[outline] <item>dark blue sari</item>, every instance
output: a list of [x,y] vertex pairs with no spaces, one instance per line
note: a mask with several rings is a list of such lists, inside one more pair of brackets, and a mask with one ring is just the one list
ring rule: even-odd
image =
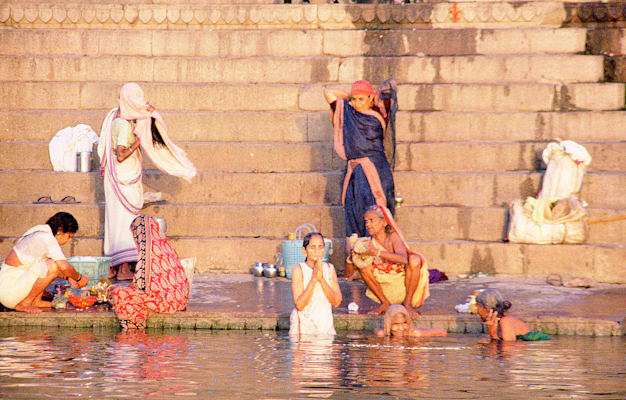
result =
[[[343,101],[343,143],[346,156],[348,160],[358,159],[367,157],[374,165],[379,177],[386,202],[386,206],[394,215],[395,195],[394,183],[391,168],[385,154],[383,141],[384,131],[380,120],[374,116],[357,112],[347,101]],[[345,195],[345,218],[346,238],[356,232],[360,237],[369,236],[365,227],[364,214],[368,208],[376,203],[370,184],[361,165],[357,165],[350,176]]]

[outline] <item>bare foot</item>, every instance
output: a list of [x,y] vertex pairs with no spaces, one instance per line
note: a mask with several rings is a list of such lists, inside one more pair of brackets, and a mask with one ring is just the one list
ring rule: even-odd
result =
[[390,304],[386,304],[382,303],[376,310],[370,312],[370,314],[375,315],[380,315],[384,314],[389,305]]
[[355,272],[348,276],[344,277],[344,280],[349,282],[354,280],[358,280],[360,277],[360,275],[358,271],[355,271]]
[[118,266],[117,279],[119,281],[131,280],[134,278],[134,274],[131,270],[129,264],[125,263]]
[[32,302],[32,306],[40,308],[51,308],[52,306],[52,302],[48,301],[46,301],[39,299],[37,299]]
[[18,305],[15,307],[15,311],[21,312],[32,313],[32,314],[41,313],[43,310],[37,307],[36,307],[29,305]]

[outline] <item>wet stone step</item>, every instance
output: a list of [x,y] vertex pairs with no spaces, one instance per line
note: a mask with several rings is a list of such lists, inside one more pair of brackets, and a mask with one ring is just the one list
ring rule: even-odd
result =
[[[586,244],[574,245],[534,245],[507,243],[471,241],[417,241],[409,239],[408,243],[411,248],[423,254],[428,261],[430,268],[436,268],[454,276],[472,271],[484,271],[490,274],[513,275],[523,275],[530,277],[544,278],[553,273],[560,274],[566,271],[573,276],[591,278],[597,282],[616,283],[626,282],[626,273],[622,267],[626,251],[623,246]],[[248,238],[180,238],[172,237],[171,241],[178,254],[182,257],[197,257],[197,271],[248,272],[251,265],[258,260],[273,261],[275,253],[281,250],[281,239]],[[82,238],[64,246],[65,256],[84,255],[99,255],[102,250],[102,240],[98,239]],[[335,250],[330,260],[339,270],[343,269],[345,258],[344,248],[345,238],[334,238],[333,245]],[[13,240],[4,240],[0,245],[0,251],[6,255],[14,243]]]

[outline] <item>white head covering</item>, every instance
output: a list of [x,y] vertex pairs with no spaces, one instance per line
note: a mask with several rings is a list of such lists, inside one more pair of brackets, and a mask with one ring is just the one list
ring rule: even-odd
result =
[[[112,109],[107,115],[103,123],[98,148],[98,152],[101,162],[101,172],[103,172],[108,159],[107,154],[112,151],[112,122],[118,116],[126,120],[136,120],[135,134],[140,138],[142,151],[149,157],[156,167],[167,174],[183,178],[189,182],[196,174],[196,169],[188,159],[184,151],[175,144],[169,137],[164,120],[156,110],[149,112],[149,105],[145,99],[143,91],[137,83],[127,83],[121,89],[119,101],[119,107]],[[151,118],[155,119],[156,125],[166,146],[155,146],[152,139]]]

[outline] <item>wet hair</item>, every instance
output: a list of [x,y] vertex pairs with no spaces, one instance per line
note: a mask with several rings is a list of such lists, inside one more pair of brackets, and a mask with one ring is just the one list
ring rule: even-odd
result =
[[76,233],[78,229],[78,223],[74,217],[70,214],[66,212],[58,212],[48,219],[49,220],[45,223],[50,226],[53,233],[55,236],[61,229],[63,233]]
[[315,236],[319,236],[324,242],[324,238],[322,234],[318,232],[310,232],[304,237],[303,242],[303,248],[307,248],[309,244],[311,239]]
[[384,316],[383,325],[384,332],[385,336],[391,336],[391,330],[393,317],[398,314],[404,315],[406,321],[409,327],[412,327],[412,320],[410,314],[403,305],[399,304],[392,304],[387,308]]
[[156,121],[155,118],[151,118],[151,127],[152,139],[154,143],[157,143],[165,147],[165,143],[156,125]]
[[511,308],[512,305],[510,301],[502,299],[504,298],[499,291],[495,289],[486,289],[479,294],[476,298],[476,302],[486,308],[491,309],[497,312],[499,316],[503,316],[505,311]]
[[[303,239],[303,247],[305,250],[308,246],[310,242],[313,237],[318,236],[322,239],[322,242],[324,242],[324,238],[322,234],[318,232],[309,232]],[[306,261],[308,260],[308,256],[305,260]]]

